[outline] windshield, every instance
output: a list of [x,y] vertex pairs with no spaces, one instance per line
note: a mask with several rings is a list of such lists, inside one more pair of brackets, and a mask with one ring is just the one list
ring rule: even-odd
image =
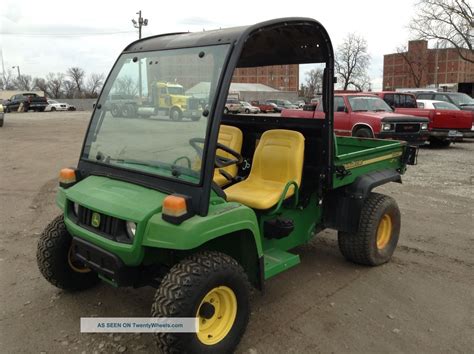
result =
[[435,109],[446,110],[460,110],[458,107],[448,102],[443,102],[439,101],[441,102],[433,102],[433,105]]
[[353,112],[359,111],[392,112],[392,110],[385,101],[378,97],[372,96],[349,96],[348,99]]
[[202,163],[202,149],[204,145],[209,118],[212,114],[204,110],[210,107],[216,93],[216,86],[229,45],[214,46],[124,54],[119,59],[108,79],[97,105],[85,142],[82,159],[121,168],[130,169],[197,184],[200,180]]
[[474,99],[464,93],[457,93],[459,94],[454,94],[450,95],[450,97],[455,104],[459,106],[472,105],[474,105]]

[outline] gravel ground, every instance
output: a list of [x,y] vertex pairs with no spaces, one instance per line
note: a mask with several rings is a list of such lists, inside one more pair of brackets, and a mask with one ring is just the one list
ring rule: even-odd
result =
[[[391,263],[375,268],[360,267],[346,262],[338,251],[335,231],[325,231],[312,242],[294,251],[301,255],[301,264],[269,281],[264,294],[255,293],[252,300],[253,310],[249,327],[238,349],[242,353],[369,352],[472,352],[474,345],[474,233],[473,203],[474,199],[474,141],[468,141],[443,149],[420,149],[418,165],[409,168],[402,185],[392,183],[378,189],[396,198],[402,212],[402,227],[399,246]],[[155,349],[151,334],[80,334],[78,319],[82,316],[110,316],[133,317],[148,316],[154,291],[150,288],[134,289],[115,289],[106,285],[82,293],[70,294],[52,287],[41,276],[37,268],[35,255],[37,239],[44,227],[58,212],[54,202],[58,169],[76,164],[90,112],[6,114],[5,127],[0,128],[0,220],[2,227],[0,238],[0,347],[4,353],[38,352],[57,353],[62,352],[87,353],[110,352],[151,352]]]

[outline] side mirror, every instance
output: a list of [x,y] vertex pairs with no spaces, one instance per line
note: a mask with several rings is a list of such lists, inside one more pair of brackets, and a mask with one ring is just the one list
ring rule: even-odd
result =
[[96,103],[93,103],[93,109],[95,109]]

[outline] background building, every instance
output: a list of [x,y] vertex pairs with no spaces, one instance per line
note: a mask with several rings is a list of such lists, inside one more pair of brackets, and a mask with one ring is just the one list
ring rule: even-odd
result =
[[[432,86],[441,88],[445,87],[473,95],[474,71],[474,64],[463,60],[459,55],[456,49],[452,48],[437,48],[429,49],[427,40],[417,40],[408,42],[408,51],[400,53],[396,53],[384,55],[383,78],[383,90],[393,90],[399,88],[411,88]],[[470,55],[474,59],[474,53],[470,52],[466,49],[466,55]]]
[[299,79],[299,65],[276,65],[270,66],[248,68],[236,68],[232,81],[238,83],[252,83],[265,85],[281,91],[298,91]]

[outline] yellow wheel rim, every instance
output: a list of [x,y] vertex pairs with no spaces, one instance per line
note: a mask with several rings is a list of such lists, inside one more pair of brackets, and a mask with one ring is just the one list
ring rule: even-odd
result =
[[376,239],[377,247],[378,249],[382,249],[386,247],[386,246],[389,242],[391,238],[392,232],[392,221],[390,215],[386,214],[383,214],[385,215],[381,218],[377,231],[377,241]]
[[201,302],[196,315],[199,322],[199,326],[197,334],[199,340],[206,345],[212,345],[216,344],[225,338],[230,331],[234,323],[237,312],[237,300],[233,290],[225,286],[220,286],[213,289],[207,293]]
[[73,256],[73,249],[72,245],[71,245],[68,252],[68,263],[72,270],[79,273],[87,273],[91,271],[91,269],[82,265],[75,260]]

